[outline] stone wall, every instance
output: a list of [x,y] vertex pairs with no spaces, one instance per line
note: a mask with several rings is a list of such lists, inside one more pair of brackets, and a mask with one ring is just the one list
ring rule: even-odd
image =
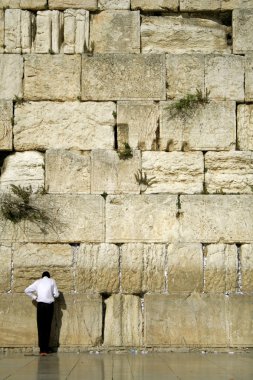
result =
[[[61,295],[56,304],[52,343],[63,349],[100,349],[128,347],[205,348],[253,347],[253,122],[253,0],[0,0],[0,190],[1,194],[0,243],[0,347],[37,347],[35,307],[23,293],[25,287],[40,276],[43,270],[49,270],[58,283]],[[2,208],[12,191],[11,185],[31,188],[30,204],[47,218],[44,226],[39,220],[23,219],[15,223],[7,220]],[[181,103],[198,90],[199,97],[192,108],[184,110]]]

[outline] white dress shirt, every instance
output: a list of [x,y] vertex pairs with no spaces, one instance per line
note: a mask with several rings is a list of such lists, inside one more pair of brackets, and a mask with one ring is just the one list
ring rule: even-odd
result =
[[58,298],[59,294],[55,280],[46,276],[36,281],[25,289],[25,294],[27,295],[38,302],[50,303],[54,302],[54,298]]

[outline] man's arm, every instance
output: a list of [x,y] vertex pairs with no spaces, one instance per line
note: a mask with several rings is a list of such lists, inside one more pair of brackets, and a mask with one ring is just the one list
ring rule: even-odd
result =
[[33,294],[37,292],[36,282],[34,282],[34,283],[27,287],[24,292],[25,292],[25,294],[34,300],[38,299],[37,298],[37,295]]

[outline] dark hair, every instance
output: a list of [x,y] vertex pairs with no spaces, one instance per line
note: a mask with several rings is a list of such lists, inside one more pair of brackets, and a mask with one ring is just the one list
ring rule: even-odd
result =
[[46,277],[45,276],[49,278],[50,278],[50,273],[48,271],[44,271],[46,272],[43,272],[42,277]]

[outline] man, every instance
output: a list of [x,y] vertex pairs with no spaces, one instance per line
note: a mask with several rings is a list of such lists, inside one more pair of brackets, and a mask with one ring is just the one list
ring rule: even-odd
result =
[[25,294],[32,298],[33,300],[37,301],[37,317],[38,339],[40,351],[40,355],[43,356],[47,355],[49,352],[49,345],[50,335],[54,309],[54,299],[59,297],[59,292],[55,280],[51,278],[49,272],[45,271],[42,275],[41,279],[37,280],[25,289]]

